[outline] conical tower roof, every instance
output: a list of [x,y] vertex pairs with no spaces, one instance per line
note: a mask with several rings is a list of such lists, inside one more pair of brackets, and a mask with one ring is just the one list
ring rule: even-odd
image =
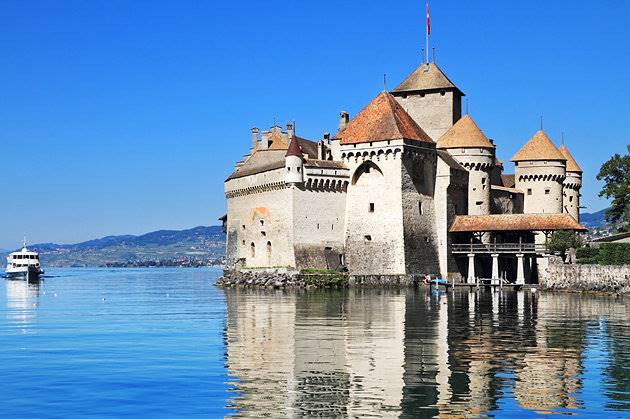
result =
[[554,160],[566,161],[566,159],[549,138],[545,132],[541,130],[536,133],[510,160],[514,162],[523,161]]
[[405,139],[433,143],[433,141],[400,105],[392,95],[387,92],[382,92],[349,122],[345,129],[336,134],[335,139],[340,139],[342,144],[350,144],[388,140]]
[[419,91],[449,89],[456,90],[462,94],[461,90],[454,85],[437,65],[433,63],[428,64],[423,63],[415,70],[398,86],[391,93],[398,93]]
[[466,115],[460,119],[447,131],[439,139],[437,143],[437,148],[443,149],[454,148],[496,148],[483,133],[481,130],[469,115]]
[[582,173],[582,170],[573,157],[566,146],[563,143],[559,149],[559,150],[566,159],[567,160],[566,165],[566,171],[569,172]]
[[291,156],[302,157],[303,155],[302,150],[298,141],[297,137],[293,136],[287,150],[286,157]]

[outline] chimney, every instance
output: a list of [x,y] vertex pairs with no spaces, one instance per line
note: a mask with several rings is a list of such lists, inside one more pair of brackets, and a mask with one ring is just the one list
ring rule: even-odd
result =
[[331,133],[327,132],[323,134],[324,140],[326,144],[330,144],[330,134]]
[[292,139],[295,134],[294,128],[294,124],[290,122],[286,124],[286,130],[288,137],[290,143],[291,138]]
[[339,127],[339,131],[341,131],[345,129],[349,121],[349,113],[344,111],[340,113],[340,120]]
[[259,148],[264,150],[268,149],[269,143],[269,138],[270,132],[268,131],[263,131],[261,134],[262,139],[261,140],[258,144],[259,144]]
[[259,139],[258,137],[259,129],[255,127],[251,129],[252,135],[252,147],[255,151],[256,150]]

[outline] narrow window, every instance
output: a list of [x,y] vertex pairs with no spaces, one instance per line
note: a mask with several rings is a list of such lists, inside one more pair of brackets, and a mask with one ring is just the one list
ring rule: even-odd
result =
[[546,195],[550,194],[550,189],[545,189],[545,193]]
[[372,239],[371,235],[365,235],[364,237],[366,241],[371,241]]
[[430,241],[429,237],[426,237],[425,235],[424,239],[425,243],[429,243]]
[[527,190],[527,195],[532,195],[532,189],[530,188],[528,189]]
[[244,247],[245,243],[245,240],[242,240],[242,244]]
[[375,209],[375,205],[374,203],[370,203],[369,206],[369,212],[372,213],[373,213]]
[[245,230],[246,228],[246,226],[244,225],[242,225],[242,230]]
[[299,173],[301,172],[301,168],[299,166],[297,169],[298,174]]
[[263,226],[264,226],[264,220],[260,220],[260,225]]
[[570,196],[569,198],[569,202],[572,202],[573,200],[573,196]]
[[317,224],[317,228],[319,231],[320,227],[320,225],[318,222]]
[[485,177],[481,179],[481,183],[484,184],[486,183],[486,178]]
[[424,214],[423,205],[423,203],[421,202],[418,203],[419,209],[419,214],[422,215]]
[[479,206],[483,205],[483,201],[476,201],[476,205]]
[[287,171],[290,172],[291,170],[290,166],[289,168],[288,166]]
[[261,234],[263,237],[266,237],[266,232],[264,231],[262,231]]
[[268,255],[271,255],[272,251],[272,245],[270,241],[268,241],[267,244],[267,251]]
[[252,242],[250,246],[250,254],[252,258],[255,257],[255,244]]

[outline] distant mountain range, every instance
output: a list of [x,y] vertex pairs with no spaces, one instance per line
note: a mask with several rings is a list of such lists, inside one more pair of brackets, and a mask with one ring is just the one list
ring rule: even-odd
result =
[[607,224],[605,218],[606,213],[608,209],[604,209],[594,213],[584,213],[580,214],[580,220],[581,224],[588,228],[604,228]]
[[45,243],[29,245],[29,249],[39,252],[44,267],[85,267],[108,266],[195,266],[217,264],[221,263],[225,252],[225,235],[220,226],[207,227],[201,226],[190,229],[178,231],[174,230],[161,230],[137,236],[130,235],[110,236],[80,243],[63,245],[52,243]]

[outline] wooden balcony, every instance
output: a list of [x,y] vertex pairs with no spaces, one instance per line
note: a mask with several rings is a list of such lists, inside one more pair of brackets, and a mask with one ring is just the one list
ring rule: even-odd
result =
[[457,254],[539,254],[543,254],[547,252],[546,245],[542,244],[526,243],[491,243],[487,244],[479,243],[473,243],[469,244],[452,244],[451,249],[452,253]]

